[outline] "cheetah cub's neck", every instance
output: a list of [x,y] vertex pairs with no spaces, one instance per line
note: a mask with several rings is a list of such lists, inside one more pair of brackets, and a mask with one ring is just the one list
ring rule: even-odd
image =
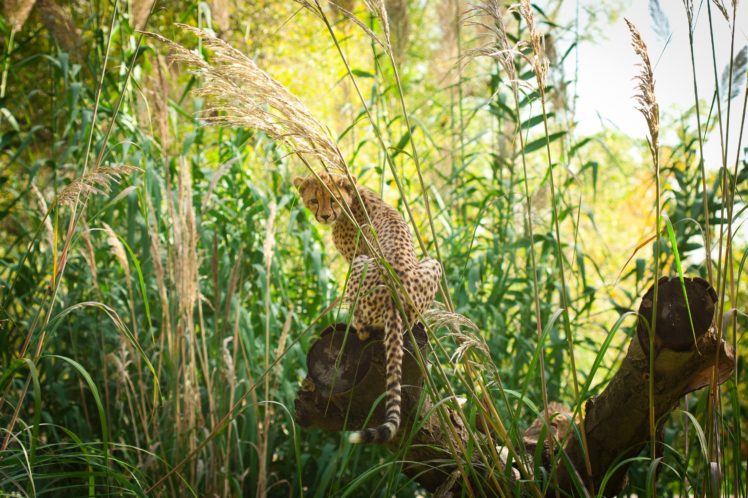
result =
[[[317,221],[325,225],[332,225],[334,242],[337,249],[349,262],[361,255],[372,256],[370,247],[378,247],[382,256],[397,272],[406,272],[418,266],[418,260],[411,235],[406,222],[397,210],[383,201],[376,193],[351,181],[346,176],[324,173],[319,173],[319,180],[314,176],[294,179],[294,184],[299,191],[306,207],[314,214]],[[350,209],[354,220],[348,218],[340,204],[346,204]],[[358,226],[362,228],[360,232]]]

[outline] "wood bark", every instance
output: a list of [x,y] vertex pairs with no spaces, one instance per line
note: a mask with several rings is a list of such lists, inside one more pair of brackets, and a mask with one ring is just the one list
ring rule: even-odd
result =
[[[589,492],[598,491],[607,470],[618,461],[639,453],[649,441],[649,339],[647,322],[652,316],[654,286],[642,297],[636,336],[631,341],[622,364],[604,391],[586,402],[584,424],[592,473],[588,474],[582,442],[574,434],[569,413],[554,402],[554,411],[563,413],[552,423],[551,432],[560,444],[553,445],[556,451],[563,451],[565,455],[555,455],[554,459],[561,462],[555,470],[560,491],[576,496],[581,482]],[[373,330],[368,341],[360,342],[351,328],[344,324],[336,324],[325,329],[307,353],[308,374],[296,396],[295,417],[300,426],[338,432],[374,426],[384,421],[385,364],[381,330]],[[718,338],[718,332],[712,323],[717,299],[714,290],[702,279],[686,279],[683,285],[678,279],[662,278],[659,283],[657,318],[654,343],[654,396],[655,418],[661,425],[684,394],[709,385],[713,371],[720,383],[730,376],[735,362],[730,346]],[[475,495],[488,494],[483,487],[461,480],[454,456],[469,445],[469,435],[460,418],[450,408],[440,414],[422,392],[428,352],[426,332],[417,324],[411,334],[406,334],[403,370],[403,424],[395,439],[386,445],[392,449],[404,447],[403,472],[437,496],[459,495],[461,488],[469,486]],[[524,440],[528,455],[534,455],[537,443],[544,446],[543,465],[550,466],[550,446],[541,439],[543,420],[537,420],[525,431]],[[627,467],[623,466],[608,482],[604,494],[611,497],[624,486]],[[484,483],[511,479],[517,473],[495,468],[476,478]],[[688,299],[688,307],[683,296],[684,285]]]

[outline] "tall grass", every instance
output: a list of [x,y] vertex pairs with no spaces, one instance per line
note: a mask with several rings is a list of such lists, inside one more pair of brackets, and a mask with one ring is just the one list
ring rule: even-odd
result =
[[[458,468],[452,478],[471,482],[463,496],[517,495],[506,473],[485,471],[514,464],[529,495],[553,494],[558,459],[544,475],[539,457],[526,453],[522,433],[534,419],[556,424],[555,401],[566,402],[579,415],[586,401],[606,386],[633,333],[632,311],[640,294],[661,275],[675,274],[676,248],[687,274],[707,276],[720,293],[718,325],[740,355],[745,322],[744,291],[746,162],[740,150],[733,164],[726,155],[731,143],[742,143],[746,96],[732,95],[744,82],[738,47],[731,47],[724,92],[715,67],[724,47],[715,47],[711,83],[692,58],[694,102],[682,115],[663,108],[661,122],[677,131],[677,142],[657,136],[633,142],[608,130],[591,137],[576,134],[574,98],[563,91],[565,59],[581,40],[564,37],[564,21],[525,1],[517,11],[490,0],[473,8],[457,0],[436,4],[373,1],[361,2],[258,2],[255,10],[240,2],[187,2],[178,10],[159,2],[5,3],[2,31],[0,250],[0,492],[25,495],[248,496],[412,496],[421,490],[401,473],[406,448],[352,447],[340,435],[300,429],[293,419],[293,400],[306,371],[305,352],[322,326],[347,319],[337,302],[347,274],[345,262],[332,251],[329,236],[299,204],[291,177],[328,168],[349,171],[403,211],[423,252],[439,259],[445,268],[439,309],[426,314],[431,350],[424,391],[449,431],[449,407],[467,431],[466,446],[448,449]],[[731,382],[688,396],[679,416],[672,416],[648,452],[633,465],[625,494],[746,495],[744,436],[748,409],[742,359]],[[607,212],[625,213],[625,208],[602,200],[634,183],[641,198],[651,198],[657,227],[651,254],[609,232]],[[703,143],[720,134],[723,160],[716,170],[704,160]],[[661,212],[671,220],[676,245],[659,238]],[[690,34],[698,22],[720,27],[685,3]],[[630,217],[642,241],[652,234],[651,222]],[[703,103],[698,93],[712,84],[718,89]],[[627,149],[653,157],[655,169]],[[741,116],[739,130],[729,126],[733,113]],[[562,446],[547,433],[549,447]]]

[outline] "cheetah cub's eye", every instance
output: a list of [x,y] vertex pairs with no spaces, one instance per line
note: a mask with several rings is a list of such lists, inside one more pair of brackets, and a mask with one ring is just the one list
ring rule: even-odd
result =
[[318,199],[314,198],[310,200],[310,204],[315,205],[317,205],[319,203]]

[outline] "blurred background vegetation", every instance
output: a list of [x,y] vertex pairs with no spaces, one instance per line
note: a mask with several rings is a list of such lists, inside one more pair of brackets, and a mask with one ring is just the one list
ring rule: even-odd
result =
[[[545,397],[576,407],[606,386],[632,336],[638,299],[658,275],[676,275],[675,247],[688,275],[706,277],[720,293],[720,313],[737,308],[723,333],[744,358],[746,237],[742,235],[748,179],[743,139],[746,64],[745,35],[713,50],[731,63],[692,69],[700,99],[661,109],[660,198],[675,235],[662,231],[660,260],[654,258],[657,192],[644,119],[637,137],[606,127],[584,135],[577,130],[577,52],[581,43],[594,44],[623,8],[617,3],[583,4],[584,22],[580,24],[579,3],[551,0],[532,5],[549,67],[544,81],[537,79],[530,46],[521,44],[511,55],[519,94],[499,61],[476,48],[497,45],[491,19],[464,0],[384,1],[391,44],[375,42],[385,37],[382,12],[360,0],[336,0],[360,25],[333,4],[270,0],[5,0],[1,25],[0,159],[0,492],[28,496],[416,496],[422,492],[399,472],[399,455],[377,447],[351,447],[341,435],[301,430],[293,422],[293,399],[306,370],[305,353],[316,333],[342,317],[326,309],[342,290],[347,268],[326,231],[302,207],[290,181],[307,170],[289,151],[258,130],[202,125],[199,115],[209,104],[195,93],[203,81],[169,58],[169,50],[140,32],[155,31],[211,59],[198,38],[174,25],[180,22],[213,31],[294,92],[329,129],[359,180],[402,210],[408,204],[429,255],[441,258],[449,288],[442,305],[471,319],[476,329],[438,330],[432,336],[431,395],[457,409],[456,395],[467,399],[460,409],[472,432],[484,402],[492,402],[510,433],[500,444],[521,444],[521,432],[542,411]],[[740,359],[733,378],[710,397],[709,390],[688,395],[681,408],[694,416],[675,415],[667,422],[657,495],[748,495],[746,479],[748,401],[744,359]],[[694,23],[735,33],[735,5],[706,1],[692,6]],[[529,40],[526,22],[513,10],[503,18],[510,45]],[[626,493],[646,495],[649,461],[633,467]],[[710,137],[721,137],[721,160],[705,161],[701,145]],[[653,24],[667,32],[658,1],[650,3]],[[550,484],[538,475],[537,490]]]

